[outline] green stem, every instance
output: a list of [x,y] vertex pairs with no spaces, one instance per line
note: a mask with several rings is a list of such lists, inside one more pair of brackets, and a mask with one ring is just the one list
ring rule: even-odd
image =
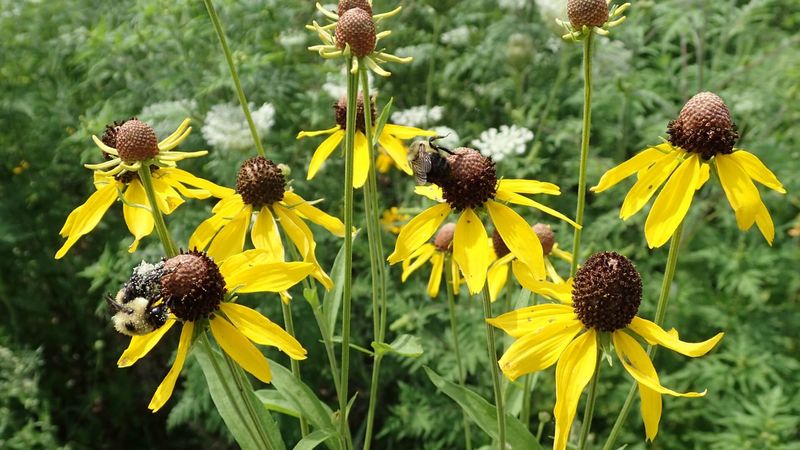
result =
[[[493,326],[486,322],[487,349],[488,353],[496,403],[496,411],[498,430],[498,449],[505,450],[506,441],[505,418],[505,413],[503,403],[503,396],[500,377],[498,370],[498,361],[496,349],[496,340]],[[488,284],[484,284],[483,291],[483,306],[485,319],[492,319],[492,310]]]
[[[368,146],[368,160],[370,164],[368,172],[368,178],[364,192],[367,221],[367,230],[370,253],[370,266],[372,282],[372,300],[374,333],[376,342],[383,343],[385,336],[387,302],[386,301],[386,282],[384,266],[384,252],[381,234],[378,200],[377,181],[375,167],[375,139],[373,135],[371,111],[372,111],[367,68],[364,64],[359,64],[359,72],[364,105],[364,128]],[[373,363],[368,411],[363,450],[369,450],[372,441],[375,413],[378,397],[378,390],[382,353],[377,352]]]
[[[594,33],[589,33],[584,42],[583,54],[584,96],[582,129],[578,189],[578,195],[576,215],[576,222],[582,227],[583,223],[586,194],[586,175],[589,147],[591,120],[591,100],[592,90],[591,86],[592,72],[592,59],[591,52]],[[582,228],[575,228],[572,252],[574,257],[571,266],[570,276],[574,276],[577,270],[578,262],[580,259],[580,249]]]
[[[671,286],[676,270],[679,250],[683,228],[683,223],[682,221],[671,238],[668,259],[666,265],[654,321],[658,326],[662,326],[665,318]],[[626,420],[634,399],[637,387],[637,383],[633,383],[609,435],[604,445],[603,450],[611,450],[615,444],[619,433]],[[647,350],[648,354],[651,359],[655,356],[657,347],[650,345]]]
[[[292,337],[296,337],[293,322],[291,306],[285,302],[281,301],[283,316],[286,330]],[[302,381],[299,364],[297,360],[290,358],[291,372],[297,380]],[[302,438],[309,434],[309,429],[308,424],[304,416],[302,414],[299,419]]]
[[[457,320],[455,312],[455,295],[453,291],[453,281],[452,272],[450,269],[451,265],[450,256],[445,257],[444,269],[445,273],[447,298],[451,331],[453,335],[453,340],[454,350],[458,368],[459,384],[461,387],[465,387],[465,382],[466,376],[462,361],[459,341]],[[471,429],[468,417],[466,412],[462,411],[463,423],[464,428],[465,450],[472,450],[471,435]]]
[[204,0],[204,2],[222,48],[238,98],[250,130],[259,155],[263,157],[266,155],[265,151],[260,139],[247,102],[233,59],[231,51],[229,47],[218,15],[213,5],[211,0]]
[[[252,392],[252,388],[246,378],[241,368],[230,356],[223,352],[224,359],[233,375],[234,383],[236,384],[237,390],[245,407],[254,424],[255,432],[258,438],[257,442],[263,442],[267,448],[271,449],[272,445],[266,432],[261,425],[261,421],[258,416],[257,407],[252,401],[252,395],[248,394]],[[264,407],[260,405],[258,407]]]
[[597,349],[595,370],[591,380],[587,402],[585,408],[582,426],[579,437],[578,450],[584,450],[586,445],[595,407],[597,388],[601,363],[601,352],[599,344]]
[[162,214],[158,206],[155,190],[149,165],[145,161],[137,172],[144,188],[154,222],[156,231],[160,239],[165,252],[168,257],[172,257],[178,254],[177,248],[168,230]]

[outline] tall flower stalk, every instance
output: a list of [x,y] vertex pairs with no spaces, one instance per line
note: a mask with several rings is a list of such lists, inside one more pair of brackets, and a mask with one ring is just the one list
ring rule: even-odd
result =
[[[455,309],[455,299],[453,270],[449,269],[451,268],[450,258],[453,256],[446,257],[444,266],[448,304],[448,308],[451,331],[453,335],[453,345],[457,364],[459,385],[463,388],[465,385],[466,375],[461,356],[460,344],[458,334],[458,327]],[[472,450],[471,433],[469,420],[466,411],[462,411],[464,431],[465,450]]]
[[503,450],[506,448],[506,437],[505,414],[503,398],[503,393],[499,371],[494,328],[489,321],[493,317],[492,313],[491,300],[488,284],[484,284],[482,295],[484,314],[486,320],[487,354],[488,352],[491,373],[496,404],[496,413],[498,432],[498,449]]

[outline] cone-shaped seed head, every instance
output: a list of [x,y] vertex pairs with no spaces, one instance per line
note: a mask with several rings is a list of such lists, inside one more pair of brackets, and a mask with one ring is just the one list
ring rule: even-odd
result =
[[347,11],[351,9],[358,8],[363,10],[367,12],[371,15],[373,14],[372,6],[368,0],[339,0],[337,8],[337,13],[340,17]]
[[585,25],[591,27],[595,26],[600,27],[608,21],[609,15],[608,6],[605,0],[568,0],[567,5],[567,13],[571,24],[575,29],[579,30]]
[[543,255],[549,255],[551,252],[555,243],[554,234],[550,226],[542,223],[536,223],[532,228],[535,233],[539,239],[543,250]]
[[451,246],[453,238],[455,227],[455,223],[446,223],[441,226],[434,239],[434,245],[441,251],[447,252],[451,250]]
[[572,295],[574,309],[579,319],[586,327],[605,332],[612,332],[626,327],[636,315],[641,301],[642,293],[642,286],[641,277],[629,259],[615,252],[601,252],[591,256],[577,272],[574,279]]
[[473,149],[461,147],[454,150],[452,155],[448,156],[447,160],[450,167],[450,172],[440,185],[445,199],[455,210],[462,210],[466,208],[475,208],[481,206],[488,200],[494,198],[496,191],[497,180],[494,162]]
[[272,161],[260,156],[256,156],[243,162],[237,174],[236,183],[236,192],[240,194],[244,202],[257,208],[275,203],[282,200],[285,192],[285,179],[282,170]]
[[668,127],[669,140],[674,145],[689,151],[701,154],[704,159],[708,159],[717,154],[726,154],[731,153],[738,137],[728,108],[722,99],[716,94],[709,92],[702,92],[692,97],[682,108],[677,119],[671,122]]
[[344,49],[346,44],[349,44],[353,55],[360,58],[372,53],[375,48],[376,42],[376,31],[374,22],[371,13],[359,8],[354,8],[346,11],[340,15],[335,32],[336,43],[338,48]]
[[155,133],[152,127],[145,123],[137,119],[132,119],[125,122],[117,128],[113,139],[116,141],[116,148],[121,159],[126,162],[130,162],[143,161],[152,158],[158,154],[158,141]]
[[191,251],[168,259],[164,263],[164,274],[161,279],[161,292],[166,304],[175,316],[184,321],[194,321],[208,317],[217,310],[226,292],[225,282],[216,263],[203,252]]

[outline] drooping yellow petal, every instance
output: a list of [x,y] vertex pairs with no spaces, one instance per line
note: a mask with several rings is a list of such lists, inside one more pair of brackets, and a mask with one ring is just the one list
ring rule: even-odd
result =
[[171,396],[178,378],[183,366],[190,347],[194,329],[194,322],[184,322],[183,324],[176,356],[172,366],[168,373],[159,386],[150,401],[148,408],[154,413],[164,406]]
[[209,247],[207,253],[217,261],[222,261],[234,254],[239,253],[243,250],[245,238],[252,213],[252,206],[246,205],[232,220],[223,226],[214,238]]
[[267,360],[258,348],[254,345],[234,326],[224,318],[216,315],[209,321],[212,334],[219,345],[225,352],[245,370],[264,383],[270,383],[271,379],[271,372]]
[[212,209],[213,215],[201,223],[191,236],[189,240],[189,249],[194,249],[205,250],[213,238],[222,227],[227,224],[242,211],[245,206],[240,195],[236,194],[223,199]]
[[[127,204],[123,204],[123,213],[124,219],[129,230],[134,237],[134,241],[130,245],[128,249],[129,253],[133,253],[136,249],[141,239],[151,233],[154,227],[154,220],[151,211],[145,208],[150,207],[145,191],[140,183],[131,183],[124,195]],[[137,207],[131,205],[141,205],[144,207]]]
[[573,422],[577,407],[582,391],[593,375],[595,370],[597,351],[596,332],[592,329],[577,338],[563,351],[556,367],[556,401],[554,409],[555,425],[555,433],[553,450],[566,450],[570,429]]
[[546,274],[543,251],[540,241],[530,225],[512,209],[500,203],[490,200],[485,204],[495,228],[510,251],[521,261],[532,270],[537,277],[544,278]]
[[[161,173],[178,182],[184,184],[198,188],[207,192],[212,196],[219,198],[225,198],[234,194],[235,194],[235,190],[227,187],[220,186],[210,181],[198,177],[186,171],[176,168],[164,168],[154,173],[154,175]],[[178,187],[176,184],[172,183],[173,186]],[[194,197],[197,198],[207,198],[205,197]]]
[[434,184],[428,184],[430,185],[415,186],[415,193],[423,196],[437,202],[443,202],[444,200],[442,188]]
[[265,292],[279,292],[287,290],[315,271],[315,266],[308,262],[270,262],[268,263],[261,263],[233,273],[225,282],[229,290],[235,290],[240,293]]
[[546,269],[549,279],[555,283],[563,283],[564,281],[562,277],[560,276],[552,263],[549,258],[545,257],[545,263]]
[[235,327],[250,340],[258,344],[276,347],[294,359],[299,361],[307,358],[307,350],[292,336],[281,327],[258,312],[241,304],[226,302],[220,305],[221,310]]
[[503,314],[494,318],[487,319],[487,322],[496,327],[501,329],[511,336],[518,338],[530,333],[538,333],[545,327],[555,322],[568,321],[576,319],[576,315],[572,306],[561,304],[542,304],[522,308]]
[[556,362],[573,339],[583,327],[582,323],[573,317],[571,320],[556,321],[524,334],[511,345],[499,361],[500,368],[507,377],[513,381],[520,376],[547,368]]
[[72,246],[76,243],[79,238],[93,230],[102,218],[105,213],[117,198],[118,194],[116,184],[110,183],[95,191],[87,200],[87,201],[73,211],[69,216],[62,230],[62,235],[67,233],[67,240],[57,252],[54,259],[59,259],[63,257]]
[[375,162],[376,170],[380,173],[388,173],[394,164],[393,160],[385,151],[381,151],[378,155]]
[[417,249],[429,240],[436,232],[441,224],[449,214],[451,210],[448,204],[444,203],[434,206],[420,213],[403,226],[397,239],[394,252],[388,258],[389,264],[395,264],[407,258]]
[[657,197],[646,220],[645,227],[645,235],[649,248],[656,248],[665,244],[671,237],[684,218],[691,204],[700,175],[700,155],[692,154],[675,170]]
[[627,327],[646,340],[649,344],[657,344],[687,356],[692,357],[698,357],[704,355],[714,348],[724,335],[722,332],[705,341],[697,343],[692,343],[681,341],[677,333],[668,333],[659,326],[648,320],[636,316]]
[[716,155],[714,159],[721,184],[728,200],[735,213],[737,224],[740,230],[748,230],[753,224],[761,202],[760,195],[757,188],[744,168],[730,155]]
[[566,304],[572,304],[571,281],[560,283],[553,283],[545,281],[543,276],[541,280],[536,278],[529,268],[523,263],[519,261],[512,261],[512,269],[516,278],[522,286],[534,293],[542,295],[546,297],[554,299]]
[[147,355],[148,352],[154,348],[160,340],[176,322],[175,317],[169,317],[163,326],[148,334],[140,336],[133,336],[128,346],[119,359],[117,363],[118,367],[122,368],[131,366],[140,359]]
[[499,189],[496,195],[496,199],[502,201],[536,208],[545,213],[553,216],[568,223],[576,228],[581,228],[581,226],[567,216],[553,209],[522,195],[508,191],[500,191]]
[[280,224],[286,234],[294,244],[302,256],[304,261],[308,262],[314,265],[314,271],[310,274],[317,280],[329,291],[333,286],[333,282],[318,262],[315,255],[316,247],[312,232],[302,219],[296,215],[293,211],[286,208],[279,204],[274,204],[273,208],[280,221]]
[[506,284],[508,279],[509,265],[515,257],[514,253],[509,253],[491,264],[487,273],[487,279],[490,295],[491,302],[495,302]]
[[384,125],[383,132],[391,135],[398,139],[405,140],[411,139],[418,136],[435,136],[436,132],[432,130],[426,130],[414,127],[392,124],[388,123]]
[[[335,131],[318,146],[313,155],[308,167],[307,180],[312,180],[323,164],[342,140],[345,134],[343,130],[339,129],[331,129]],[[311,136],[311,134],[307,134],[304,136]],[[303,137],[298,134],[298,138]]]
[[477,294],[481,291],[485,283],[489,261],[489,253],[488,238],[484,227],[478,216],[471,208],[467,208],[461,214],[455,228],[453,239],[453,257],[458,264],[471,294]]
[[751,178],[765,186],[785,195],[786,192],[785,188],[772,171],[764,165],[762,161],[755,155],[744,150],[739,149],[728,155],[738,162],[740,166],[744,169]]
[[757,226],[764,237],[767,241],[771,247],[774,237],[774,225],[769,212],[762,201],[757,211],[755,220]]
[[[168,215],[172,213],[178,207],[185,202],[178,192],[171,186],[163,180],[159,178],[153,177],[152,181],[156,196],[156,201],[159,208],[163,214]],[[140,181],[136,178],[129,184],[140,183]]]
[[401,282],[405,282],[410,275],[420,267],[424,265],[434,254],[436,251],[436,247],[430,243],[426,243],[412,253],[409,257],[402,261],[402,269]]
[[312,222],[323,227],[336,236],[343,237],[345,233],[344,225],[341,220],[317,208],[292,191],[285,191],[283,201],[289,208],[294,210]]
[[695,189],[698,190],[708,181],[710,174],[710,164],[706,162],[701,162],[700,165],[701,166],[700,173],[697,184],[696,183]]
[[[190,118],[185,118],[181,123],[175,131],[157,144],[160,150],[161,149],[168,147],[180,139],[181,140],[185,139],[185,135],[189,134],[185,132],[189,129]],[[179,138],[183,135],[183,139]]]
[[614,186],[624,179],[651,165],[657,160],[665,154],[659,147],[669,144],[660,144],[659,146],[647,148],[626,161],[609,170],[602,176],[597,185],[589,189],[596,193],[602,192]]
[[379,138],[379,143],[397,166],[401,170],[409,175],[413,175],[413,172],[408,161],[408,153],[405,146],[401,141],[384,131]]
[[270,251],[262,249],[251,249],[234,255],[218,263],[220,272],[225,280],[229,280],[236,276],[238,273],[260,264],[268,263],[285,262],[282,260],[276,259],[275,255]]
[[361,188],[365,183],[367,179],[371,162],[370,159],[370,150],[368,145],[366,136],[360,131],[355,132],[354,160],[353,187],[356,188]]
[[445,258],[443,253],[439,252],[435,252],[431,259],[432,264],[431,273],[427,287],[427,293],[432,298],[436,298],[438,295],[442,277]]
[[301,139],[307,137],[314,137],[325,134],[331,134],[342,129],[338,124],[331,128],[323,130],[307,131],[300,131],[296,137],[296,139]]
[[626,220],[632,216],[642,208],[649,200],[670,175],[680,161],[678,157],[679,151],[660,156],[653,165],[641,172],[639,178],[627,194],[620,210],[620,218]]
[[267,250],[275,255],[275,260],[280,261],[284,261],[284,249],[278,229],[272,214],[268,206],[263,206],[260,210],[254,221],[251,231],[251,239],[255,248]]
[[525,179],[510,179],[504,178],[499,180],[497,189],[498,193],[504,191],[520,194],[539,194],[560,195],[560,187],[552,183]]

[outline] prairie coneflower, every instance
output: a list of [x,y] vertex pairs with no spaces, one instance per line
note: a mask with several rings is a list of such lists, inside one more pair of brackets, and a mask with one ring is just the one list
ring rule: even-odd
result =
[[[313,137],[325,134],[330,135],[316,149],[309,164],[307,179],[313,179],[323,164],[344,139],[346,130],[347,104],[347,97],[342,97],[333,107],[336,122],[336,126],[325,130],[299,132],[296,138]],[[434,136],[436,132],[422,129],[386,123],[378,139],[381,154],[387,154],[397,167],[409,175],[413,174],[407,158],[407,150],[402,141],[419,136]],[[359,94],[357,101],[356,128],[354,155],[354,171],[353,186],[358,189],[364,185],[369,173],[369,168],[372,163],[369,159],[369,149],[365,132],[365,112],[363,96]],[[370,112],[373,124],[376,119],[376,112],[374,108]]]
[[155,413],[169,400],[193,340],[196,326],[208,324],[219,347],[248,372],[263,382],[270,383],[271,374],[267,359],[254,344],[275,346],[295,360],[305,359],[307,352],[298,341],[279,326],[252,309],[234,302],[236,294],[256,292],[277,292],[284,291],[304,278],[314,269],[312,264],[304,262],[275,262],[269,252],[262,250],[252,250],[229,257],[219,265],[204,252],[192,251],[172,257],[156,265],[159,281],[151,293],[168,309],[169,315],[164,324],[153,332],[140,336],[133,336],[128,347],[118,361],[118,367],[128,367],[146,355],[178,321],[182,324],[177,354],[170,370],[153,395],[148,408]]
[[448,255],[452,254],[452,242],[456,224],[452,223],[443,224],[432,241],[421,246],[407,259],[403,260],[401,281],[405,282],[412,273],[429,261],[432,265],[427,290],[428,295],[435,299],[438,295],[444,270],[450,270],[453,285],[452,288],[454,293],[459,292],[460,280],[458,266],[453,258],[449,258],[449,267],[444,267]]
[[143,186],[136,171],[143,163],[150,164],[158,208],[164,214],[170,214],[185,201],[183,197],[202,199],[212,196],[221,197],[226,190],[209,181],[197,177],[174,166],[175,162],[183,158],[205,155],[205,151],[186,153],[170,151],[186,138],[191,130],[188,126],[188,119],[169,137],[158,143],[153,129],[140,120],[133,119],[107,126],[102,138],[92,137],[107,156],[115,156],[105,163],[86,165],[94,171],[94,184],[96,191],[81,205],[71,212],[59,234],[67,239],[54,257],[61,259],[80,237],[93,231],[105,213],[118,198],[123,201],[123,213],[126,224],[134,239],[128,248],[129,252],[135,251],[141,239],[153,232],[154,224],[149,203]]
[[[284,260],[284,249],[278,229],[277,222],[300,253],[304,261],[312,263],[316,269],[311,274],[329,290],[333,285],[332,281],[318,263],[315,255],[316,243],[312,233],[304,220],[308,220],[325,228],[334,235],[341,237],[345,232],[343,223],[338,219],[320,210],[291,190],[287,189],[284,173],[277,164],[261,156],[257,156],[244,161],[237,174],[236,189],[227,188],[219,203],[212,209],[213,215],[199,226],[189,240],[189,248],[206,249],[219,260],[243,251],[245,238],[249,229],[253,246],[257,249],[269,250],[280,261]],[[255,212],[255,217],[249,225]]]
[[[473,149],[462,147],[454,150],[446,159],[447,165],[439,170],[427,174],[427,181],[436,183],[427,190],[427,196],[440,188],[442,197],[446,202],[432,207],[419,214],[403,227],[397,239],[394,252],[387,258],[391,265],[407,259],[430,239],[453,210],[460,214],[455,227],[452,246],[453,256],[463,275],[470,292],[474,294],[480,292],[484,285],[489,264],[489,244],[487,234],[478,212],[484,209],[511,252],[531,270],[538,279],[545,279],[546,272],[541,245],[534,232],[524,219],[512,209],[501,202],[530,206],[577,225],[564,215],[526,197],[521,194],[541,194],[560,195],[560,189],[555,184],[523,179],[497,179],[494,163]],[[438,191],[432,198],[440,197]]]
[[567,304],[545,304],[519,309],[488,320],[490,324],[503,330],[516,339],[499,361],[500,368],[512,381],[522,375],[544,369],[556,363],[555,440],[553,450],[566,450],[568,437],[582,391],[594,374],[598,355],[598,340],[601,335],[609,335],[617,356],[625,369],[637,381],[641,402],[641,410],[647,438],[652,441],[656,437],[662,409],[662,394],[686,397],[698,397],[706,394],[696,392],[680,393],[666,388],[661,385],[656,371],[647,353],[633,335],[637,335],[650,344],[657,344],[687,356],[698,357],[707,354],[723,336],[723,332],[704,342],[692,343],[681,341],[676,330],[666,331],[651,321],[636,316],[641,301],[642,289],[641,278],[632,263],[625,257],[613,252],[603,252],[591,256],[577,272],[571,292],[566,298],[560,298]]
[[734,147],[738,136],[727,107],[720,97],[710,92],[703,92],[694,96],[685,104],[676,120],[670,122],[668,129],[669,141],[644,150],[625,162],[605,173],[592,191],[601,192],[617,184],[623,179],[636,174],[638,179],[626,196],[620,211],[620,218],[626,220],[644,207],[660,186],[664,185],[649,213],[645,225],[645,235],[650,248],[659,247],[669,240],[688,212],[695,191],[701,188],[709,178],[709,167],[713,167],[736,217],[738,228],[748,230],[755,223],[770,246],[774,238],[774,224],[753,180],[780,193],[786,192],[779,180],[753,153]]

